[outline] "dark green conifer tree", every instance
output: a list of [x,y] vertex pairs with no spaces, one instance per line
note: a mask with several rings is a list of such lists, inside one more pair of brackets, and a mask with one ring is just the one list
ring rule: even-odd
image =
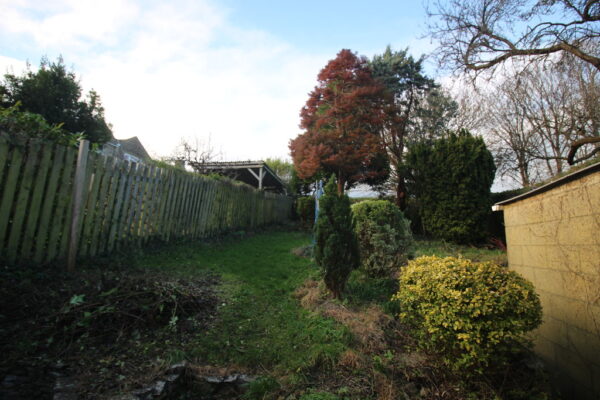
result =
[[474,137],[465,129],[457,133],[451,132],[442,138],[429,143],[419,143],[410,147],[406,158],[411,177],[411,192],[416,196],[424,229],[429,234],[437,238],[460,243],[477,243],[485,239],[487,234],[486,227],[487,218],[491,210],[491,198],[490,189],[494,179],[496,169],[492,156],[481,137]]
[[359,266],[359,257],[358,248],[354,232],[354,227],[348,195],[338,195],[335,177],[333,175],[324,188],[324,195],[320,200],[320,210],[315,229],[316,234],[315,255],[316,262],[324,270],[324,280],[327,287],[332,293],[334,298],[341,299],[345,286],[351,271]]
[[112,138],[112,131],[110,125],[105,121],[104,112],[100,97],[94,90],[90,91],[85,98],[79,81],[74,72],[69,72],[60,56],[56,62],[50,62],[45,58],[43,58],[37,71],[33,71],[29,68],[20,76],[8,73],[4,75],[4,81],[0,81],[0,106],[8,108],[19,104],[22,111],[41,115],[50,125],[58,125],[65,131],[74,135],[81,134],[92,142],[100,144],[104,143]]

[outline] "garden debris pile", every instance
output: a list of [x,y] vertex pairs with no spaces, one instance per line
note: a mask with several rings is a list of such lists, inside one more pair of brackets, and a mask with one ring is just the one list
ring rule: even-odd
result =
[[72,379],[77,383],[79,394],[86,398],[92,398],[101,393],[116,392],[138,387],[150,381],[174,360],[164,356],[174,357],[192,343],[195,335],[207,329],[216,315],[218,300],[216,288],[220,278],[213,274],[198,275],[186,280],[173,278],[161,273],[142,271],[95,270],[79,272],[69,275],[52,270],[20,271],[5,269],[2,273],[0,287],[0,335],[3,358],[0,362],[0,398],[21,398],[50,397],[57,380]]

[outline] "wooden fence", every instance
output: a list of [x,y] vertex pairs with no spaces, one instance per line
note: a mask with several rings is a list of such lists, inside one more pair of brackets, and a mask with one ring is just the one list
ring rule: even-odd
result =
[[262,192],[248,186],[227,180],[217,180],[181,171],[131,163],[91,152],[84,155],[85,170],[80,168],[81,192],[80,202],[76,202],[75,181],[78,153],[76,149],[53,144],[34,142],[19,146],[10,143],[0,135],[0,258],[10,263],[33,263],[40,264],[67,259],[70,247],[80,257],[91,257],[128,246],[142,246],[151,239],[159,239],[166,242],[174,238],[198,239],[212,236],[231,230],[246,229],[284,221],[290,216],[292,200],[285,196]]

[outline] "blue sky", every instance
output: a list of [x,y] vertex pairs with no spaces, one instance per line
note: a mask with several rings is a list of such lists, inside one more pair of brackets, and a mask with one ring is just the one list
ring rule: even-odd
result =
[[[60,0],[54,1],[22,0],[0,0],[0,72],[21,72],[27,60],[35,67],[44,54],[53,60],[60,54],[79,76],[84,89],[94,89],[101,95],[106,111],[106,119],[112,124],[116,138],[138,136],[153,156],[169,156],[182,138],[212,142],[228,161],[288,156],[287,142],[298,134],[298,113],[315,84],[318,71],[344,47],[370,57],[383,51],[388,43],[398,50],[408,46],[416,57],[433,49],[428,39],[422,39],[426,14],[420,2],[401,0],[359,1],[175,0],[170,2],[131,0]],[[427,66],[428,73],[435,76],[435,68]]]
[[238,26],[249,29],[263,29],[276,35],[299,49],[312,52],[316,51],[334,54],[342,48],[349,48],[371,57],[371,52],[379,52],[389,44],[399,47],[416,44],[425,21],[424,7],[417,1],[400,0],[358,1],[294,1],[282,2],[263,0],[253,1],[227,0],[222,3],[231,9],[231,21]]

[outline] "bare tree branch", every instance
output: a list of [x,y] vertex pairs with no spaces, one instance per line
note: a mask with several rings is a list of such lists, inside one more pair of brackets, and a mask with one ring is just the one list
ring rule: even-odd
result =
[[223,157],[221,153],[212,146],[210,134],[208,140],[205,142],[198,139],[197,137],[192,140],[190,139],[182,138],[180,144],[177,146],[169,160],[170,161],[191,167],[195,172],[204,174],[208,173],[204,166],[208,163],[213,162]]
[[593,150],[579,159],[574,159],[575,155],[579,148],[587,144],[591,144],[600,143],[600,137],[587,137],[589,138],[584,138],[576,141],[572,143],[567,158],[569,165],[573,165],[578,162],[591,158],[600,151],[600,146],[598,146]]
[[[440,42],[436,54],[441,65],[457,70],[479,71],[496,67],[511,58],[541,57],[556,53],[572,54],[600,70],[600,52],[595,44],[600,36],[600,31],[596,22],[600,20],[600,0],[579,0],[575,1],[563,0],[548,1],[540,0],[455,0],[446,1],[435,0],[427,11],[431,19],[429,26],[429,34]],[[518,26],[526,26],[519,30]]]
[[584,149],[580,150],[581,156],[572,162],[578,162],[589,158],[598,153],[597,146],[592,148],[591,143],[598,143],[598,139],[586,140],[600,136],[600,73],[592,66],[572,56],[563,58],[560,62],[533,62],[527,70],[510,74],[506,71],[487,86],[485,95],[475,98],[472,102],[479,104],[478,114],[483,115],[479,132],[484,134],[489,147],[495,156],[500,176],[513,178],[525,186],[563,171],[567,164],[570,146],[581,142]]

